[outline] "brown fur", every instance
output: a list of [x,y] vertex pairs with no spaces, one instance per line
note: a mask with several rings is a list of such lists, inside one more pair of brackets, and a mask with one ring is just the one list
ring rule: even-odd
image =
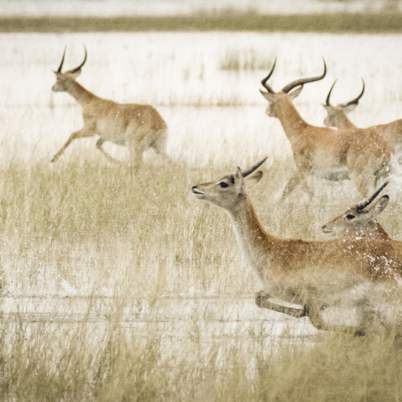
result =
[[359,312],[359,322],[353,326],[352,331],[364,331],[373,324],[366,318],[371,316],[371,309],[377,310],[375,297],[379,295],[387,297],[390,293],[384,289],[398,289],[402,276],[402,242],[387,240],[355,239],[342,239],[327,241],[309,241],[279,238],[265,231],[258,219],[246,191],[245,184],[261,179],[262,172],[243,178],[239,169],[236,174],[226,176],[217,181],[194,186],[192,190],[197,198],[208,201],[224,209],[230,216],[240,249],[256,272],[264,286],[263,294],[289,302],[307,306],[315,325],[327,329],[351,329],[346,324],[339,325],[333,322],[324,315],[324,310],[329,311],[339,308],[346,304],[350,310]]
[[[386,142],[391,148],[394,153],[396,147],[402,147],[402,118],[388,123],[371,126],[368,128],[375,130]],[[328,115],[324,120],[324,124],[335,127],[342,130],[360,130],[349,118],[346,111],[342,105],[332,106],[324,105]],[[366,131],[357,131],[364,134]]]
[[297,175],[290,180],[284,192],[284,197],[294,190],[306,176],[312,174],[331,179],[331,172],[341,168],[347,169],[349,176],[363,196],[367,196],[378,184],[378,180],[386,177],[389,173],[391,162],[391,149],[375,129],[338,130],[330,128],[313,126],[309,124],[302,118],[293,104],[291,94],[279,92],[274,94],[262,93],[270,103],[267,109],[267,114],[279,119],[291,145],[295,162],[298,169]]
[[375,240],[390,240],[391,238],[382,226],[376,221],[377,217],[385,208],[388,204],[389,198],[386,194],[378,199],[376,199],[383,188],[381,188],[371,197],[369,201],[357,204],[351,207],[321,227],[324,233],[340,234],[344,237],[351,239],[356,239],[363,238]]
[[141,162],[143,153],[147,148],[152,148],[161,156],[166,157],[166,148],[167,124],[156,109],[152,105],[130,104],[123,104],[98,97],[86,89],[75,80],[77,74],[64,73],[56,73],[57,81],[53,88],[54,91],[68,92],[81,105],[84,125],[82,129],[72,134],[64,145],[53,157],[52,162],[56,161],[74,139],[100,135],[96,146],[110,162],[119,162],[108,154],[102,146],[105,141],[127,146],[130,153],[130,160],[134,168],[138,168]]

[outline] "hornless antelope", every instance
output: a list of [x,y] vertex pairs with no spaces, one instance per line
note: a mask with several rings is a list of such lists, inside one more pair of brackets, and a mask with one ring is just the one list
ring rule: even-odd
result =
[[309,316],[314,326],[322,329],[340,331],[351,331],[358,334],[376,330],[382,325],[389,330],[396,322],[392,309],[398,307],[395,297],[402,294],[401,286],[402,262],[402,243],[390,240],[344,239],[325,241],[308,241],[278,238],[264,230],[258,219],[246,190],[248,186],[258,182],[264,174],[258,170],[266,158],[246,171],[237,168],[237,172],[225,176],[216,181],[200,184],[192,187],[192,192],[198,199],[207,201],[224,209],[229,216],[240,248],[262,282],[264,290],[258,294],[256,301],[261,305],[261,299],[273,297],[292,303],[296,303],[304,307],[297,310],[290,308],[286,311],[276,308],[274,303],[268,303],[269,308],[299,317],[305,315]]
[[70,135],[67,141],[50,161],[55,162],[75,139],[99,135],[96,146],[110,162],[119,162],[107,153],[102,146],[105,141],[127,146],[130,154],[130,160],[134,168],[138,168],[142,160],[142,155],[145,150],[152,148],[161,156],[165,156],[165,148],[167,133],[167,125],[157,110],[152,105],[130,104],[122,104],[98,97],[82,86],[76,80],[87,60],[87,52],[85,48],[85,57],[79,66],[68,71],[62,72],[66,51],[65,49],[59,67],[55,72],[56,76],[56,82],[51,89],[55,92],[66,92],[76,99],[82,109],[84,127]]
[[[323,105],[327,113],[327,115],[324,120],[324,124],[329,127],[330,126],[342,129],[357,129],[358,127],[351,121],[347,115],[350,112],[355,109],[359,102],[365,91],[365,84],[362,78],[362,89],[359,95],[349,102],[343,104],[339,104],[335,106],[331,104],[330,100],[333,89],[336,83],[336,81],[332,84],[325,101]],[[375,129],[389,145],[395,154],[402,152],[402,118],[389,123],[372,126],[370,128]]]
[[[375,189],[383,178],[389,175],[391,167],[391,150],[384,140],[378,134],[375,129],[338,130],[331,128],[314,126],[307,123],[298,112],[294,105],[292,100],[300,94],[304,84],[320,80],[326,75],[326,65],[324,60],[324,71],[320,76],[298,79],[284,86],[281,91],[275,92],[267,82],[274,72],[276,61],[273,65],[270,72],[261,82],[266,91],[260,91],[269,103],[266,112],[268,116],[275,117],[279,119],[292,148],[294,159],[298,171],[288,182],[282,195],[282,199],[293,191],[309,174],[332,180],[352,179],[360,193],[365,196]],[[357,135],[356,131],[361,131],[363,135]]]
[[389,201],[389,195],[384,195],[378,198],[379,195],[389,182],[386,182],[368,199],[357,204],[348,209],[343,213],[321,227],[323,233],[340,235],[349,238],[354,239],[363,238],[389,240],[390,238],[388,234],[376,220],[377,216],[385,209]]

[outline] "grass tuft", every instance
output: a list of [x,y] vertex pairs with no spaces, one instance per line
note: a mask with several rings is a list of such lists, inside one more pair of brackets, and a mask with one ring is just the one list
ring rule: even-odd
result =
[[251,48],[244,51],[240,51],[237,49],[232,49],[228,50],[221,61],[220,66],[222,70],[236,71],[247,70],[268,70],[272,65],[274,58],[263,55],[258,54],[255,49]]

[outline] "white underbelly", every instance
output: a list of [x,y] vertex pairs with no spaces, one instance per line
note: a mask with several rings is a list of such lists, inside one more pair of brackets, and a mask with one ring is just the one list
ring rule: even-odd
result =
[[101,121],[97,123],[97,133],[104,141],[108,141],[120,145],[126,145],[126,127],[121,124],[117,123],[113,125],[108,122],[103,122]]
[[349,180],[350,178],[348,170],[344,168],[335,168],[333,169],[321,169],[323,170],[317,169],[314,173],[314,175],[320,178],[332,181],[338,181]]
[[395,157],[399,164],[402,164],[402,144],[396,144],[394,148],[394,153]]
[[[339,158],[326,154],[322,153],[312,155],[308,158],[307,165],[310,165],[310,173],[315,176],[324,179],[336,181],[349,179],[349,174],[347,166],[340,161]],[[306,166],[306,162],[303,158],[298,161],[296,157],[295,161],[297,166]]]

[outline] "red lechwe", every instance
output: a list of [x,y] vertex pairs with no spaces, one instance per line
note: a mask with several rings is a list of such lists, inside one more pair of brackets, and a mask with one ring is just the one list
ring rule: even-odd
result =
[[[327,115],[324,120],[324,124],[329,127],[335,127],[342,130],[345,129],[359,129],[349,118],[347,114],[353,110],[358,106],[359,102],[365,91],[365,83],[362,79],[362,90],[358,96],[350,101],[342,104],[332,105],[330,100],[333,89],[335,85],[336,80],[332,85],[329,91],[324,104],[323,105],[327,113]],[[402,119],[398,119],[388,123],[371,126],[370,128],[376,130],[389,145],[392,149],[394,153],[400,155],[402,148]]]
[[[266,232],[259,221],[247,192],[246,188],[262,179],[263,173],[257,170],[265,159],[244,172],[238,167],[236,172],[225,176],[216,181],[200,184],[192,187],[192,192],[198,199],[207,201],[224,209],[230,217],[239,247],[262,282],[263,292],[258,295],[257,302],[264,296],[267,300],[271,297],[304,306],[303,310],[290,315],[301,316],[307,314],[315,327],[322,329],[340,331],[348,331],[358,334],[376,331],[382,329],[391,330],[397,322],[397,313],[402,313],[402,305],[398,303],[402,294],[401,284],[402,264],[402,243],[390,240],[375,240],[363,239],[357,240],[345,239],[326,241],[305,241],[297,239],[283,239]],[[275,308],[275,304],[270,304],[270,308],[279,311],[284,311]]]
[[269,73],[261,82],[266,91],[260,91],[268,102],[266,112],[268,116],[278,118],[290,143],[298,172],[290,179],[285,188],[281,198],[286,197],[310,175],[331,180],[342,180],[350,178],[362,196],[366,197],[390,176],[393,164],[391,148],[378,133],[375,129],[338,130],[333,128],[313,126],[303,119],[293,104],[293,99],[298,96],[306,83],[314,82],[322,79],[326,74],[326,66],[324,61],[324,70],[322,74],[314,77],[298,79],[286,85],[278,92],[274,91],[268,82],[274,71],[276,65],[275,61]]
[[73,141],[79,138],[91,137],[96,135],[100,136],[95,145],[109,161],[119,162],[104,151],[102,146],[106,140],[116,144],[127,146],[130,154],[130,162],[135,170],[140,166],[144,151],[150,148],[165,159],[166,153],[167,125],[157,110],[152,105],[132,104],[123,104],[98,97],[78,83],[75,79],[79,76],[87,58],[87,52],[85,48],[85,55],[81,64],[77,67],[68,71],[62,72],[65,56],[65,50],[59,66],[55,72],[56,82],[51,89],[55,92],[66,92],[73,97],[81,105],[84,125],[82,129],[72,133],[66,142],[54,156],[52,162],[56,161]]
[[389,200],[389,195],[383,195],[378,199],[379,195],[388,183],[386,182],[367,200],[365,200],[349,208],[344,212],[322,226],[322,232],[329,234],[334,234],[352,239],[365,238],[383,240],[388,240],[391,238],[381,225],[377,222],[376,217],[387,207]]

